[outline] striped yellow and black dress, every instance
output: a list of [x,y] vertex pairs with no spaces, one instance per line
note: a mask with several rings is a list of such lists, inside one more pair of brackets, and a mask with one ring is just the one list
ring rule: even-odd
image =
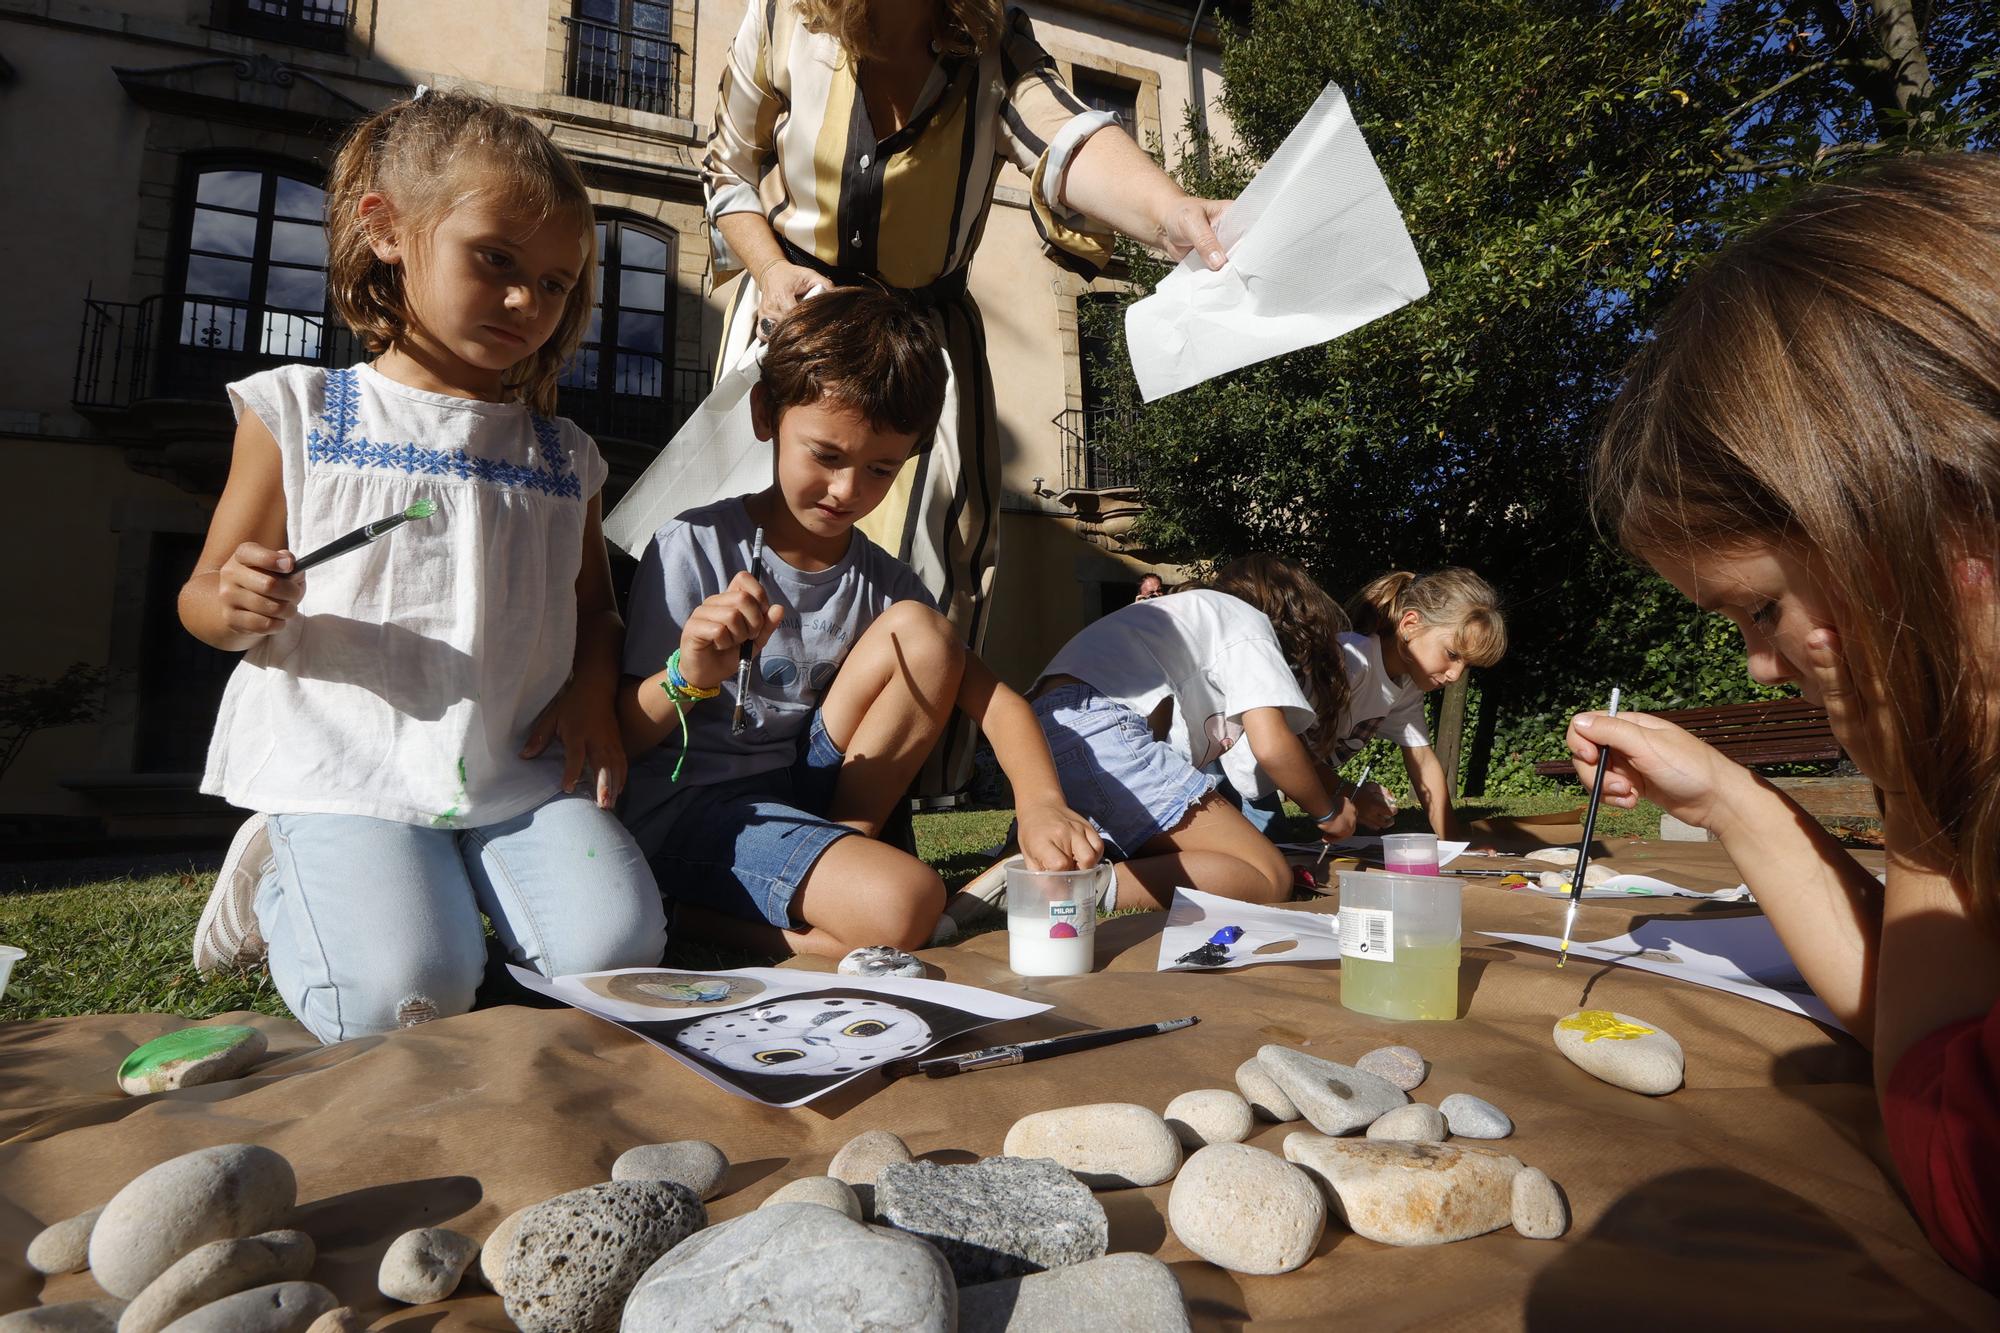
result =
[[[980,314],[966,291],[966,268],[981,237],[1002,165],[1011,161],[1029,177],[1033,219],[1051,259],[1093,274],[1110,255],[1110,238],[1053,202],[1071,153],[1113,118],[1087,108],[1066,88],[1023,11],[1011,10],[998,48],[981,56],[938,59],[905,127],[878,137],[849,61],[831,35],[809,33],[790,0],[753,0],[727,61],[704,165],[708,217],[755,210],[768,220],[791,262],[824,271],[837,282],[871,280],[905,292],[930,318],[948,354],[952,378],[934,446],[908,463],[885,502],[862,526],[873,539],[913,568],[971,647],[979,648],[989,615],[999,536],[1001,442]],[[727,307],[718,367],[729,366],[753,336],[760,293],[746,274]],[[936,793],[962,784],[970,770],[971,731],[960,723],[925,776],[923,788]],[[740,265],[711,224],[714,282],[737,275]]]

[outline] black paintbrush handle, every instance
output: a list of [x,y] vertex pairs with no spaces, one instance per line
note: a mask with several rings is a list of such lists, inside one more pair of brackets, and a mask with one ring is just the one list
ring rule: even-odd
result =
[[1581,842],[1569,899],[1573,905],[1579,901],[1584,887],[1585,871],[1588,865],[1595,824],[1611,753],[1608,747],[1600,746],[1600,759],[1586,812]]
[[300,573],[313,566],[361,547],[406,522],[410,516],[406,513],[399,513],[369,523],[298,559],[294,564],[293,574]]

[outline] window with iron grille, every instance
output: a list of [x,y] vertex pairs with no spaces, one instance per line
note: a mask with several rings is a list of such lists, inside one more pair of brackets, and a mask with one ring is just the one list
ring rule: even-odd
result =
[[1083,103],[1093,109],[1110,113],[1118,119],[1120,127],[1136,139],[1138,135],[1136,106],[1137,85],[1082,66],[1075,66],[1071,89]]
[[680,115],[678,83],[680,48],[672,41],[674,10],[671,0],[577,0],[573,17],[564,20],[568,27],[567,92],[572,97],[666,115]]
[[297,46],[336,51],[343,50],[352,16],[352,0],[215,0],[213,15],[216,26],[232,32]]
[[674,246],[672,238],[628,221],[614,219],[597,222],[598,260],[595,304],[583,344],[559,380],[563,413],[594,433],[664,445],[678,395],[669,372],[674,348]]

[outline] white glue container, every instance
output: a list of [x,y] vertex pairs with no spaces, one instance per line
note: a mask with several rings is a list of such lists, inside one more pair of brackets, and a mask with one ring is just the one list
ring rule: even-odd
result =
[[1086,870],[1038,872],[1027,867],[1024,857],[1017,855],[1006,863],[1006,890],[1009,942],[1009,967],[1019,976],[1075,976],[1089,973],[1093,966],[1097,905],[1112,883],[1114,869],[1108,861]]

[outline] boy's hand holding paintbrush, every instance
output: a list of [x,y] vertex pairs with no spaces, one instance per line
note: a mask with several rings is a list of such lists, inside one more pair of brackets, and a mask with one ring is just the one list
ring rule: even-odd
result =
[[699,604],[682,627],[679,664],[682,676],[690,685],[703,689],[715,687],[737,675],[744,646],[759,647],[782,620],[783,608],[771,604],[762,583],[748,571],[737,573],[725,589]]

